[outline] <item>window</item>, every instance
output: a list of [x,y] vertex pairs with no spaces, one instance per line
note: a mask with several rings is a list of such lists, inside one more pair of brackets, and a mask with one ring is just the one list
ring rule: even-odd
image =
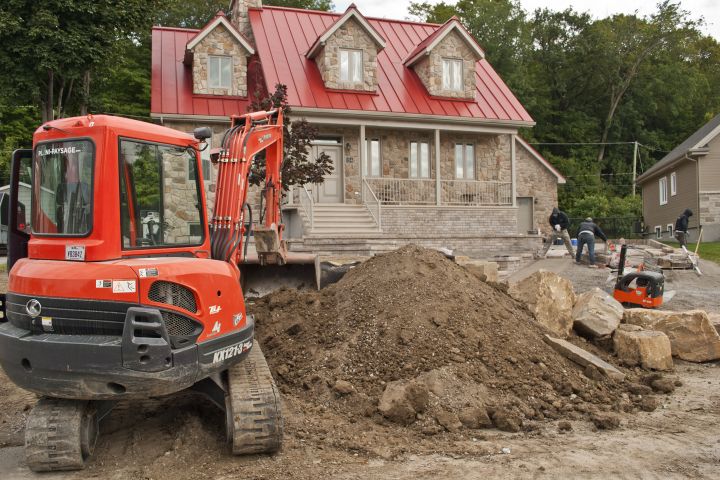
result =
[[363,81],[363,54],[362,50],[356,50],[340,49],[340,81],[342,82],[355,83]]
[[475,167],[474,144],[455,144],[455,178],[460,179],[475,180]]
[[675,196],[677,193],[677,179],[676,172],[672,172],[671,175],[670,180],[670,184],[671,196]]
[[662,237],[662,235],[661,226],[655,226],[655,234],[657,239],[661,239]]
[[380,144],[379,139],[374,138],[372,139],[367,139],[367,163],[366,172],[369,177],[382,177],[382,166]]
[[[120,140],[120,179],[121,227],[123,248],[151,248],[164,246],[197,245],[203,241],[202,228],[197,236],[198,230],[193,228],[193,224],[203,224],[203,219],[200,202],[200,188],[197,171],[197,163],[194,151],[178,146],[163,145],[125,139]],[[186,177],[185,170],[192,172]],[[188,181],[187,177],[195,179]]]
[[463,90],[463,83],[462,79],[463,73],[463,61],[460,59],[442,59],[443,71],[443,79],[442,84],[444,90],[461,91]]
[[231,89],[232,64],[232,57],[224,56],[209,56],[208,65],[208,88],[216,88]]
[[673,224],[667,224],[667,231],[670,238],[674,237],[673,236]]
[[659,181],[659,201],[660,205],[664,205],[667,204],[667,177],[662,177]]
[[425,142],[410,142],[410,161],[409,178],[430,178],[430,172],[429,144]]
[[92,224],[94,145],[90,140],[45,142],[36,147],[34,161],[32,208],[33,216],[32,224],[34,233],[42,234],[83,236],[90,232]]

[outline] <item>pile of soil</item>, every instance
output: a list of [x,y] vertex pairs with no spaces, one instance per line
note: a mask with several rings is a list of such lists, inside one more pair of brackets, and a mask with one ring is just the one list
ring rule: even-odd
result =
[[425,434],[496,426],[504,430],[532,429],[532,422],[547,419],[590,419],[609,411],[630,411],[642,407],[641,396],[627,391],[629,383],[619,383],[591,372],[586,376],[582,369],[551,349],[542,339],[547,332],[524,306],[507,295],[499,285],[486,284],[438,252],[411,245],[390,253],[376,256],[350,270],[339,282],[319,292],[280,290],[247,306],[257,321],[257,335],[282,392],[312,406],[322,405],[353,423],[366,418],[382,425],[389,425],[389,419],[378,411],[378,405],[388,385],[412,385],[425,400],[414,419],[404,422],[409,428]]

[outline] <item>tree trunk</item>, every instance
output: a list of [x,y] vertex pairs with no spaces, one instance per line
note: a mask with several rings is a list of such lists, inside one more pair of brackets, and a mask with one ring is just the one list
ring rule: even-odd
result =
[[41,101],[42,111],[42,116],[43,124],[54,119],[53,111],[54,103],[54,73],[52,69],[48,69],[48,75],[47,90],[45,96],[45,100]]
[[58,118],[62,118],[63,98],[65,87],[65,79],[62,79],[57,97],[57,106],[56,113]]
[[88,104],[90,93],[90,84],[91,78],[89,69],[84,73],[83,80],[83,90],[81,103],[80,110],[80,115],[83,116],[87,115],[88,111]]

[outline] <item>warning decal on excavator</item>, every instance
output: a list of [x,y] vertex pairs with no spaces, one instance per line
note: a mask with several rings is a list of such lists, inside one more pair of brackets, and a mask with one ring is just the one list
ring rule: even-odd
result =
[[156,277],[160,274],[159,273],[157,268],[142,268],[138,270],[139,276],[139,277],[143,278],[150,277]]
[[136,293],[136,282],[133,280],[113,280],[112,285],[113,293]]
[[96,288],[111,288],[112,286],[112,280],[103,280],[99,279],[97,280],[96,281]]

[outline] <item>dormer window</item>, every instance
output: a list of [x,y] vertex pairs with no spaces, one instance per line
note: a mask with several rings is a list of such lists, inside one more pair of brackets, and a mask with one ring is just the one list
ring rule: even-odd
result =
[[340,82],[359,83],[363,81],[363,51],[361,50],[340,49]]
[[208,56],[208,80],[209,88],[231,89],[232,65],[232,57],[226,56],[212,56]]
[[453,59],[443,58],[442,62],[443,80],[443,90],[459,91],[463,91],[463,61],[460,59]]

